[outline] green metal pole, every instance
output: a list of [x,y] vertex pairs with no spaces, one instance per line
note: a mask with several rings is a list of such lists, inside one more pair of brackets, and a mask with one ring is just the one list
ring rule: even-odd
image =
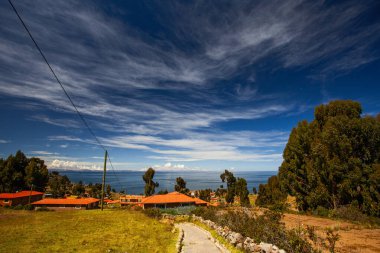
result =
[[108,154],[106,149],[105,153],[104,164],[104,169],[102,183],[101,201],[101,209],[103,212],[104,198],[105,183],[106,173],[106,168],[107,158]]

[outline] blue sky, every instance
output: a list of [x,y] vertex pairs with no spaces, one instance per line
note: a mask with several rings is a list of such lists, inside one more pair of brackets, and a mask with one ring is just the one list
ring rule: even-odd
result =
[[[142,169],[152,166],[158,170],[276,170],[282,161],[282,153],[291,130],[301,119],[312,120],[314,106],[336,99],[352,99],[362,103],[364,114],[375,115],[380,111],[380,15],[379,1],[111,1],[66,1],[14,1],[15,5],[73,100],[99,139],[109,150],[115,169]],[[0,126],[0,157],[6,157],[20,149],[30,156],[38,156],[44,159],[50,168],[81,169],[98,169],[102,167],[103,152],[81,122],[17,19],[7,1],[0,1],[0,111],[2,118]]]

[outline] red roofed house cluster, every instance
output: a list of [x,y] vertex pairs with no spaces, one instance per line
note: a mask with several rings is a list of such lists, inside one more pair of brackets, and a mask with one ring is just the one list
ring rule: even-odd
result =
[[26,205],[31,203],[42,199],[44,193],[35,191],[20,191],[22,192],[12,193],[0,193],[0,206],[11,206]]
[[[100,200],[95,198],[66,198],[62,199],[46,198],[43,199],[43,193],[34,191],[23,191],[16,193],[0,193],[0,206],[12,206],[25,205],[30,203],[37,209],[43,207],[56,210],[71,209],[89,209],[98,208]],[[178,192],[171,192],[171,193],[146,197],[134,195],[129,195],[124,197],[120,197],[120,205],[137,205],[143,207],[144,209],[149,208],[172,208],[188,206],[209,206],[211,204],[198,198],[188,196]],[[110,201],[113,203],[119,203],[119,201]]]

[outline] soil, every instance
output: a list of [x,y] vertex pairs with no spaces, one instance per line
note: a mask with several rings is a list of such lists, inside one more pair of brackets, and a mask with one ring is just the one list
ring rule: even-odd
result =
[[371,229],[358,225],[343,221],[329,219],[316,217],[305,215],[289,214],[285,214],[283,221],[284,221],[287,228],[300,228],[298,227],[306,228],[306,226],[312,226],[316,227],[317,233],[321,236],[325,236],[325,230],[329,228],[333,229],[338,233],[340,237],[337,243],[336,248],[336,252],[347,253],[376,253],[380,253],[380,229]]

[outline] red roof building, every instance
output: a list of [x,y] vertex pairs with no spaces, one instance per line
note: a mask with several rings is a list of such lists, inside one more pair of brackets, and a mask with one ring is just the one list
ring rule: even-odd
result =
[[44,193],[35,191],[20,191],[22,192],[12,193],[1,193],[0,196],[0,206],[13,206],[26,205],[28,204],[42,199]]
[[36,210],[37,209],[41,207],[45,207],[51,209],[57,210],[74,209],[90,209],[97,208],[99,205],[99,201],[101,200],[94,198],[86,198],[72,199],[68,198],[64,199],[54,199],[48,198],[50,199],[45,199],[38,201],[32,203]]
[[142,204],[144,209],[147,208],[171,208],[187,206],[196,206],[198,205],[203,206],[207,206],[208,204],[207,202],[197,198],[193,198],[181,193],[177,192],[171,192],[171,193],[159,195],[155,195],[148,197],[144,198],[141,203]]
[[120,196],[120,202],[121,206],[130,205],[137,205],[141,204],[142,201],[144,197],[141,195],[128,195],[124,196]]

